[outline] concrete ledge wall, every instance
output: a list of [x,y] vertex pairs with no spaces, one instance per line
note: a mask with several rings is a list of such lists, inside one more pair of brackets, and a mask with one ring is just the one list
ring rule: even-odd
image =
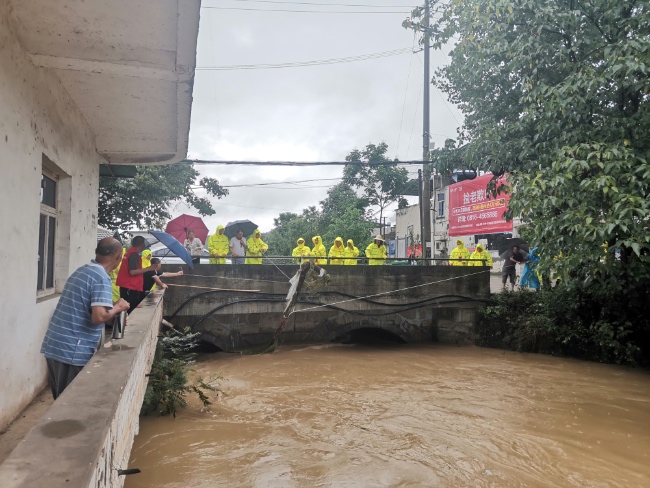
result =
[[99,351],[0,467],[0,487],[5,488],[64,487],[68,488],[89,487],[121,487],[125,477],[117,475],[117,469],[126,469],[134,437],[138,432],[138,418],[148,380],[145,374],[149,373],[155,351],[162,312],[162,291],[149,296],[138,309],[132,313],[123,339],[112,341],[110,346]]
[[[436,340],[442,342],[463,343],[472,341],[473,328],[477,320],[476,309],[482,303],[463,299],[485,299],[489,297],[489,268],[479,267],[423,266],[327,266],[331,281],[327,287],[321,282],[306,284],[301,295],[302,302],[295,307],[297,311],[309,309],[291,316],[283,331],[283,341],[288,342],[328,342],[359,328],[379,328],[395,334],[407,342]],[[169,280],[170,286],[165,299],[165,315],[178,327],[190,326],[202,334],[202,338],[224,350],[236,350],[268,343],[279,325],[285,303],[283,299],[289,289],[288,276],[293,276],[298,266],[246,265],[207,265],[196,265],[194,270],[181,278]],[[372,296],[373,303],[351,299],[339,293],[355,296]],[[420,301],[443,296],[439,302],[431,302],[421,307],[411,305]],[[221,305],[222,308],[195,326],[198,319]],[[318,303],[333,305],[343,310],[319,307]]]

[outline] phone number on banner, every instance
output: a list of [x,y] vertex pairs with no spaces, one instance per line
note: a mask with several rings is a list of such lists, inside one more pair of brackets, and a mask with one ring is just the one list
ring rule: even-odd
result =
[[498,217],[499,213],[498,211],[492,211],[488,212],[484,212],[476,214],[472,214],[464,216],[458,216],[458,222],[469,222],[477,220],[492,219]]

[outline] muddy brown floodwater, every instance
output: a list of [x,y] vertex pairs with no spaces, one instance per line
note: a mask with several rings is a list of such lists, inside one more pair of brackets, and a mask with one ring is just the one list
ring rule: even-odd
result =
[[460,348],[423,344],[391,346],[351,346],[341,345],[286,347],[271,355],[243,356],[220,353],[203,356],[196,369],[204,376],[220,373],[228,380],[220,383],[225,393],[207,413],[195,402],[174,418],[142,418],[129,466],[143,471],[127,478],[126,488],[147,487],[484,487],[553,486],[600,487],[650,487],[650,373],[644,371],[567,359],[469,347]]

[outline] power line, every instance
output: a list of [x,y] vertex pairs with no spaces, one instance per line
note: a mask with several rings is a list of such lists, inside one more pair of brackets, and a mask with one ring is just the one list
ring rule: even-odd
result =
[[[395,158],[397,158],[400,143],[401,139],[401,134],[403,122],[406,103],[412,63],[413,58],[414,54],[412,54],[410,58],[406,84],[405,89],[403,104],[400,121],[400,125],[398,133],[398,138],[396,147],[395,152]],[[416,39],[416,34],[414,31],[413,41],[411,50],[413,51],[415,45]]]
[[267,12],[282,13],[297,13],[320,14],[364,14],[368,15],[377,14],[398,14],[407,15],[412,13],[407,11],[353,11],[331,10],[306,10],[284,9],[264,9],[258,8],[236,7],[227,7],[205,6],[200,7],[206,9],[224,10],[245,11]]
[[292,1],[264,0],[231,0],[229,1],[252,3],[286,4],[293,5],[305,5],[310,6],[314,5],[319,6],[337,6],[352,7],[375,8],[399,8],[410,7],[407,5],[381,5],[373,4],[375,5],[361,4],[333,3],[308,2]]
[[258,166],[275,166],[294,167],[298,166],[302,167],[317,166],[341,166],[357,164],[363,166],[390,166],[413,165],[422,165],[422,161],[383,161],[370,163],[366,162],[333,161],[317,162],[278,161],[235,161],[215,160],[187,159],[177,163],[181,164],[216,165],[235,165]]
[[322,178],[316,179],[298,180],[274,182],[260,183],[254,183],[237,185],[233,185],[221,186],[224,188],[253,187],[251,186],[265,186],[283,184],[288,184],[305,183],[327,181],[332,181],[344,179],[341,177],[339,178]]
[[237,70],[266,69],[291,68],[346,63],[376,59],[404,54],[411,52],[411,48],[402,48],[393,50],[339,58],[335,58],[297,62],[289,62],[274,64],[260,64],[238,65],[231,65],[208,67],[196,67],[196,71],[214,71]]

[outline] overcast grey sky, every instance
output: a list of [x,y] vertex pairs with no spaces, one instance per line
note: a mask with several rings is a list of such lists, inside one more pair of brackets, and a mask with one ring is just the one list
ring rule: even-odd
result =
[[[262,69],[196,70],[189,153],[191,159],[232,160],[324,161],[341,160],[353,149],[384,141],[389,145],[389,156],[405,160],[420,160],[422,151],[422,119],[423,53],[405,54],[363,61],[294,68]],[[322,13],[326,11],[409,12],[414,4],[403,0],[299,0],[287,0],[281,3],[240,0],[203,0],[198,42],[197,68],[301,62],[363,55],[414,47],[414,35],[400,26],[409,13]],[[212,202],[218,214],[204,219],[212,233],[216,225],[239,219],[252,219],[266,232],[272,228],[274,218],[282,211],[298,212],[310,205],[315,205],[326,196],[327,189],[338,181],[321,181],[298,185],[278,184],[276,188],[232,188],[227,197]],[[341,177],[343,167],[295,168],[232,166],[198,166],[202,175],[216,177],[222,185],[232,185]],[[433,86],[431,92],[431,141],[440,146],[447,137],[454,137],[462,116]],[[432,50],[431,60],[432,70],[447,62],[446,54]],[[307,6],[306,2],[368,5],[368,8],[323,5]],[[177,204],[173,214],[196,212]],[[320,10],[314,13],[272,12],[280,10]],[[418,167],[411,166],[408,171],[416,176]],[[387,215],[394,222],[393,212]]]

